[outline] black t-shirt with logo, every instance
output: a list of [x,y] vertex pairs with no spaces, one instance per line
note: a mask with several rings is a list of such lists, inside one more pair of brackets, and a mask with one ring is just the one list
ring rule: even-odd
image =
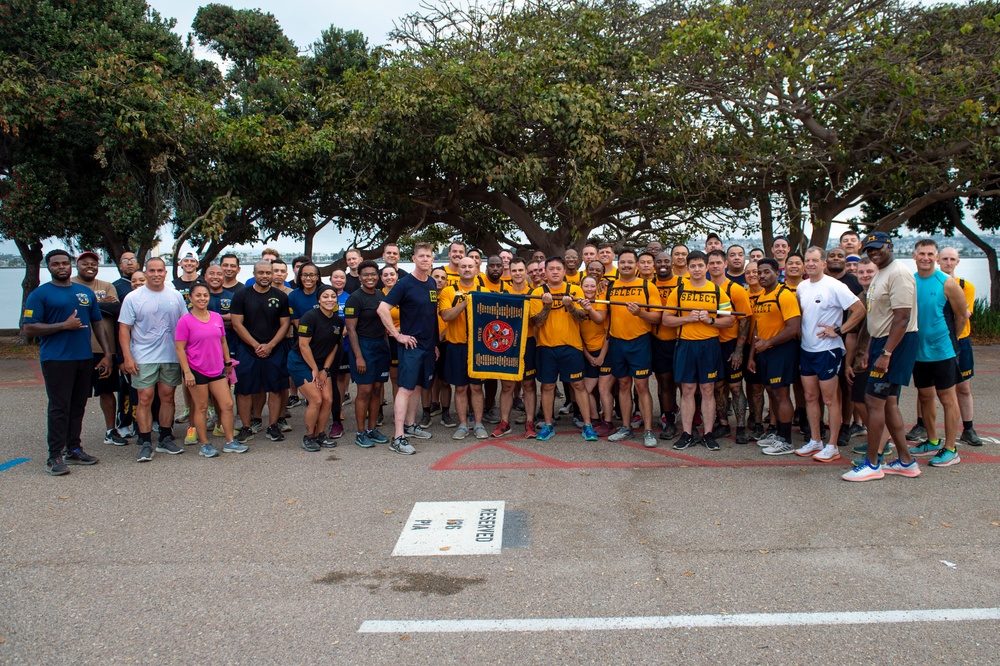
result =
[[[318,366],[322,366],[327,357],[342,338],[342,332],[340,320],[336,313],[329,317],[324,314],[320,308],[307,311],[300,319],[297,328],[297,335],[303,339],[308,339],[310,350]],[[298,353],[298,346],[295,351]]]
[[357,336],[368,338],[381,338],[385,336],[385,328],[377,313],[378,307],[384,297],[383,293],[377,290],[371,295],[362,288],[350,295],[345,305],[344,315],[346,319],[357,319]]
[[[231,309],[231,315],[243,315],[243,325],[254,339],[260,344],[265,344],[271,341],[277,333],[281,325],[281,319],[290,317],[287,297],[285,293],[272,287],[262,294],[254,288],[250,287],[237,292],[232,298]],[[240,340],[246,349],[253,351],[253,347]]]
[[412,273],[401,280],[383,299],[391,306],[399,306],[401,334],[413,336],[421,349],[433,349],[438,343],[437,292],[435,279],[429,277],[425,280],[418,280]]

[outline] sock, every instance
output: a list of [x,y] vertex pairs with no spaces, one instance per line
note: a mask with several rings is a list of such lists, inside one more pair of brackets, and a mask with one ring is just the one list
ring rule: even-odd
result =
[[965,430],[968,430],[973,429],[973,423],[972,419],[967,421],[963,421],[963,426]]
[[787,442],[791,442],[791,430],[792,426],[790,421],[787,423],[778,423],[778,434]]
[[939,440],[927,440],[930,445],[934,446],[938,446],[939,444]]
[[170,427],[165,428],[161,426],[159,430],[159,436],[160,442],[167,436],[173,437],[172,428]]
[[140,432],[138,435],[140,445],[151,444],[151,432]]
[[925,427],[925,425],[924,421],[922,417],[918,417],[916,421],[916,425],[920,427]]

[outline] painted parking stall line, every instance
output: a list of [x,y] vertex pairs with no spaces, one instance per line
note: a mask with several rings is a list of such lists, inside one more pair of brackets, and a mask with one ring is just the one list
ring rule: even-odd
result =
[[393,551],[392,556],[469,555],[482,555],[497,554],[501,553],[505,505],[504,501],[462,501],[458,502],[417,502],[405,524]]
[[362,622],[358,633],[449,633],[583,631],[611,631],[615,630],[749,627],[852,625],[941,622],[986,621],[1000,620],[1000,608],[949,609],[837,612],[771,613],[621,617],[509,619],[429,620],[380,620]]

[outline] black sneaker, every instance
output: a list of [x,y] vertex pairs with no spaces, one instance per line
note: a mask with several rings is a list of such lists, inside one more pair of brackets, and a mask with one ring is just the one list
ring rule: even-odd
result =
[[149,442],[140,443],[140,450],[136,457],[137,462],[147,462],[152,460],[153,456],[153,445]]
[[694,445],[695,443],[694,439],[690,433],[683,432],[678,440],[673,444],[673,449],[678,450],[684,450]]
[[668,419],[667,423],[663,426],[662,431],[660,435],[660,439],[669,440],[675,438],[677,435],[677,428],[675,423],[672,419]]
[[183,453],[183,449],[177,445],[172,437],[168,436],[167,437],[160,439],[156,447],[156,452],[163,452],[175,455]]
[[709,451],[717,451],[721,448],[715,437],[713,433],[705,433],[702,439],[702,442]]
[[512,409],[523,412],[525,411],[525,407],[522,398],[519,397],[514,399]]
[[457,427],[458,423],[450,412],[451,411],[443,411],[441,417],[440,422],[442,426],[449,428],[453,428]]
[[301,399],[297,396],[289,396],[286,404],[286,408],[293,408],[301,404]]
[[258,418],[252,418],[249,426],[251,430],[252,430],[254,434],[259,433],[263,426],[262,419]]
[[65,464],[80,465],[93,465],[99,462],[98,458],[91,456],[82,450],[82,448],[77,448],[67,453],[65,460]]
[[421,419],[418,425],[422,428],[429,428],[431,425],[432,417],[430,408],[424,408]]
[[50,475],[57,476],[65,475],[70,473],[62,457],[47,459],[46,466],[46,470]]
[[[384,411],[382,406],[380,406],[376,422],[376,426],[379,427],[383,425],[384,421]],[[440,407],[439,410],[440,412]],[[432,415],[433,417],[433,412]]]
[[254,433],[250,426],[243,426],[238,432],[236,436],[236,441],[242,444],[253,439],[254,437]]
[[747,445],[749,441],[749,438],[746,427],[737,427],[736,431],[735,440],[736,445]]
[[731,437],[732,433],[731,428],[729,424],[724,424],[718,423],[714,428],[710,434],[715,438],[727,438]]
[[759,424],[754,424],[750,432],[750,440],[757,441],[763,438],[766,434],[763,425],[758,423]]
[[116,446],[125,446],[128,444],[127,440],[118,433],[116,429],[107,430],[104,437],[104,444],[108,444]]
[[319,443],[312,437],[308,435],[304,435],[302,439],[302,447],[305,451],[310,452],[316,452],[320,451],[321,447]]
[[283,441],[284,437],[279,426],[276,423],[269,426],[266,431],[266,436],[272,441]]
[[974,428],[964,428],[959,440],[971,446],[980,447],[978,446],[983,446],[983,441],[975,430]]
[[324,432],[321,432],[314,437],[315,441],[323,448],[336,448],[338,444],[336,440],[330,437]]
[[850,431],[850,426],[846,424],[841,424],[838,434],[837,443],[837,447],[844,447],[849,445],[851,436]]
[[294,429],[287,423],[286,416],[277,420],[276,424],[279,428],[281,432],[289,432]]

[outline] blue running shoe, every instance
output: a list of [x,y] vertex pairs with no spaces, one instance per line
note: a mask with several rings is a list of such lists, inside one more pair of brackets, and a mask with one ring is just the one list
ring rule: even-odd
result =
[[597,441],[598,438],[592,424],[585,424],[582,429],[582,436],[585,441]]
[[545,441],[549,440],[555,435],[554,428],[551,424],[545,424],[538,433],[536,439],[540,441]]
[[911,455],[916,456],[934,456],[938,454],[943,450],[943,446],[939,440],[937,444],[933,444],[929,441],[925,441],[919,445],[909,449]]
[[381,432],[377,428],[368,431],[368,436],[370,440],[378,444],[383,444],[389,442],[389,438]]
[[934,467],[947,467],[961,462],[961,458],[958,454],[957,449],[950,449],[942,448],[938,454],[929,461],[929,464]]

